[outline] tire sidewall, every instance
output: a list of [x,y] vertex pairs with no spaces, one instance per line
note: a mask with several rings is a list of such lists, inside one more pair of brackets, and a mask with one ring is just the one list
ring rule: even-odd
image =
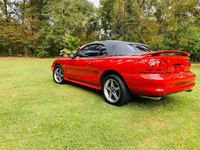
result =
[[54,67],[53,74],[53,78],[55,83],[62,84],[65,82],[64,78],[63,76],[63,80],[61,82],[57,82],[55,79],[55,75],[54,74],[57,68],[58,68],[62,69],[63,73],[64,75],[64,73],[63,69],[61,65],[57,65]]
[[[104,80],[103,81],[102,88],[102,92],[104,96],[106,102],[113,105],[118,106],[122,105],[129,102],[130,98],[130,94],[125,82],[122,78],[117,75],[111,74],[113,75],[110,75],[106,76]],[[107,99],[104,92],[105,92],[104,90],[104,86],[107,80],[108,80],[111,79],[115,80],[118,84],[120,88],[120,97],[116,102],[112,102]]]

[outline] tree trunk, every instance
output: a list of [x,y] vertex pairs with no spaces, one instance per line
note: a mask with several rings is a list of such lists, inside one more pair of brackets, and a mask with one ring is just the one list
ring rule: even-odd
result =
[[7,4],[7,0],[3,0],[4,4],[5,12],[6,17],[6,21],[8,21],[8,15]]
[[22,10],[23,12],[22,13],[23,17],[22,15],[23,19],[23,23],[24,25],[24,21],[25,15],[24,17],[25,7],[25,0],[23,0],[23,6]]
[[25,57],[27,58],[28,56],[28,50],[26,46],[24,46]]

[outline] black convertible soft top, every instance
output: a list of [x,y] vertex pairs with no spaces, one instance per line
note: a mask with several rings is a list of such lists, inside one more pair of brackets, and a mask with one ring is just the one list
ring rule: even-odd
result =
[[112,40],[108,40],[106,41],[96,41],[88,44],[86,45],[100,44],[104,45],[107,51],[107,55],[110,56],[127,55],[141,54],[146,52],[150,52],[151,51],[149,46],[145,44],[130,42],[122,41]]

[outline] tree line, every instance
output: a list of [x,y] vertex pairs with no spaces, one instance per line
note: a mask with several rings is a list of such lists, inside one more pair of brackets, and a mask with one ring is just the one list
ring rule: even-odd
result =
[[192,60],[196,61],[200,60],[200,0],[115,0],[100,0],[100,7],[96,8],[92,3],[86,0],[14,0],[0,0],[0,55],[4,56],[47,57],[58,56],[61,50],[65,49],[69,50],[73,50],[84,44],[95,41],[102,40],[120,40],[138,42],[147,44],[156,50],[180,50],[190,52]]

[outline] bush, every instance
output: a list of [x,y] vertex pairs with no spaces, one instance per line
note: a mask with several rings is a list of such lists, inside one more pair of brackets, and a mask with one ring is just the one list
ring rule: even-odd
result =
[[39,51],[39,52],[37,56],[38,57],[40,58],[44,58],[49,57],[49,52],[45,51],[46,50],[43,50]]

